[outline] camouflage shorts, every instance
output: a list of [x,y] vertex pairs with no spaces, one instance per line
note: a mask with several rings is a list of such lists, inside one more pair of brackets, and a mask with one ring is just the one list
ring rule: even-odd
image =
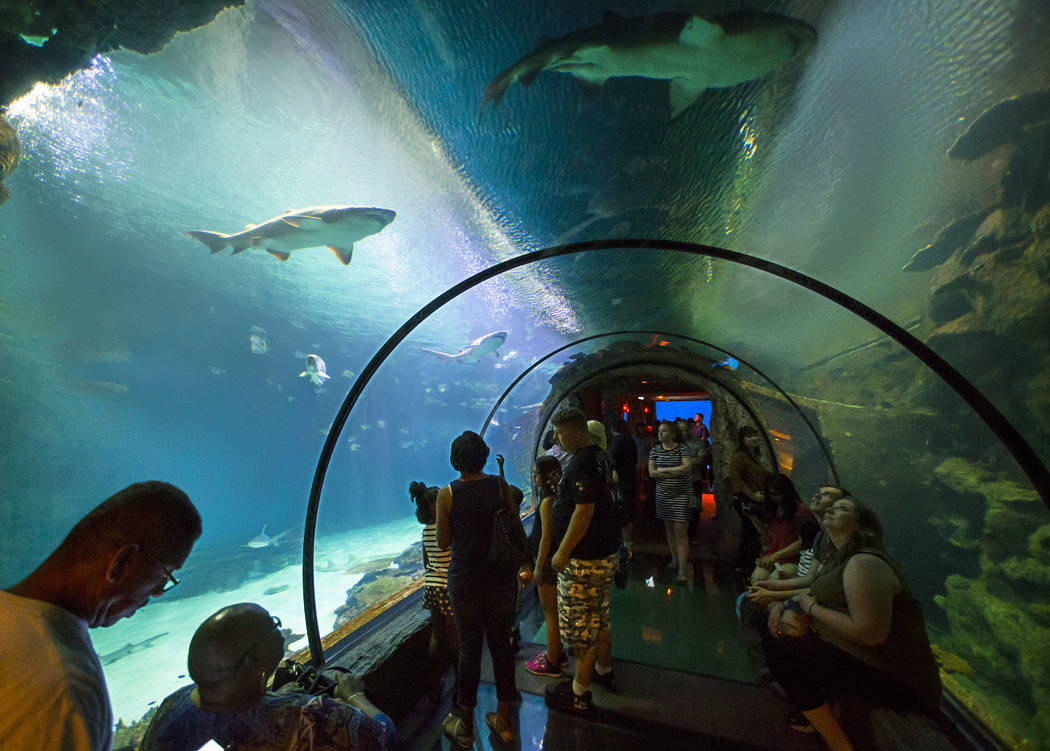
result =
[[590,560],[570,559],[565,568],[558,576],[558,620],[562,640],[575,647],[588,648],[597,645],[599,630],[609,629],[610,621],[609,590],[617,568],[618,554],[613,554],[606,558]]

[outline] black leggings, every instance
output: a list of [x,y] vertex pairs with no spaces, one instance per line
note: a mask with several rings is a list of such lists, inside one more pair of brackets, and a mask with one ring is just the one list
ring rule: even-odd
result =
[[517,570],[503,566],[492,566],[458,572],[449,570],[448,586],[459,642],[457,701],[462,708],[472,709],[476,706],[481,664],[483,637],[487,640],[492,663],[497,696],[500,701],[512,701],[516,696],[513,649],[510,641],[514,619],[517,585]]
[[900,678],[865,663],[813,634],[799,638],[786,637],[774,638],[763,628],[763,650],[768,668],[796,706],[803,711],[815,709],[823,705],[831,695],[847,695],[861,697],[873,703],[911,712],[931,710],[909,684]]

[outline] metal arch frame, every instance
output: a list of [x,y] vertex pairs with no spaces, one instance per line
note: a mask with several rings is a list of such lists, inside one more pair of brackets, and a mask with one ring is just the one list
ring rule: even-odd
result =
[[[480,431],[482,438],[499,408],[510,393],[525,377],[543,363],[555,355],[574,346],[596,339],[606,337],[643,334],[648,335],[653,334],[681,339],[709,347],[737,360],[745,365],[764,379],[785,398],[790,405],[799,415],[813,434],[827,461],[836,485],[842,485],[832,456],[820,434],[801,408],[774,380],[757,368],[733,353],[709,342],[684,335],[661,331],[641,330],[620,330],[581,338],[557,348],[530,365],[512,382],[498,399],[490,411]],[[718,379],[710,378],[713,382],[723,385]],[[710,376],[697,372],[700,377],[705,378]],[[734,393],[739,402],[740,397]]]
[[607,250],[664,250],[716,258],[763,271],[812,291],[842,307],[883,331],[908,350],[958,393],[1002,442],[1050,509],[1050,474],[1033,449],[1010,422],[975,386],[938,354],[914,336],[875,310],[846,294],[813,278],[782,265],[727,249],[677,241],[636,238],[620,238],[562,245],[522,254],[493,265],[454,285],[428,303],[402,325],[375,354],[356,379],[336,415],[319,457],[308,501],[303,544],[303,601],[309,647],[313,665],[323,665],[324,657],[317,620],[313,565],[314,543],[318,508],[324,480],[335,446],[351,410],[380,366],[401,341],[433,312],[468,289],[507,271],[542,260],[579,253]]
[[[570,393],[580,388],[603,374],[623,368],[653,364],[652,359],[639,358],[608,365],[584,376],[565,389],[565,393]],[[748,401],[739,394],[731,387],[717,378],[709,378],[735,399],[751,417],[756,426],[762,427],[763,423]],[[661,363],[661,367],[677,370],[690,374],[701,375],[699,370],[693,370],[682,364]],[[771,456],[775,461],[777,454],[767,432],[763,430],[762,433]],[[533,450],[533,456],[537,455],[542,435],[536,439]],[[547,421],[551,416],[548,411]]]

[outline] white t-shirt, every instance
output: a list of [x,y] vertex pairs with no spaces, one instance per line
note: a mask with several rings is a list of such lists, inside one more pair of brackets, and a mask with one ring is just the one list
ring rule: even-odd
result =
[[57,605],[0,591],[0,750],[26,751],[109,751],[112,745],[112,713],[101,665],[92,645],[87,622]]

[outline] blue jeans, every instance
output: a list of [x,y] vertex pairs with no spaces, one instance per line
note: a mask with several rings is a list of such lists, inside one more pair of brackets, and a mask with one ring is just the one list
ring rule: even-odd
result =
[[458,685],[457,703],[463,708],[472,710],[476,706],[481,664],[483,636],[487,639],[493,668],[497,697],[500,701],[512,701],[516,696],[513,653],[510,639],[514,620],[515,599],[517,587],[517,569],[504,566],[487,566],[465,570],[449,569],[448,588],[459,640]]

